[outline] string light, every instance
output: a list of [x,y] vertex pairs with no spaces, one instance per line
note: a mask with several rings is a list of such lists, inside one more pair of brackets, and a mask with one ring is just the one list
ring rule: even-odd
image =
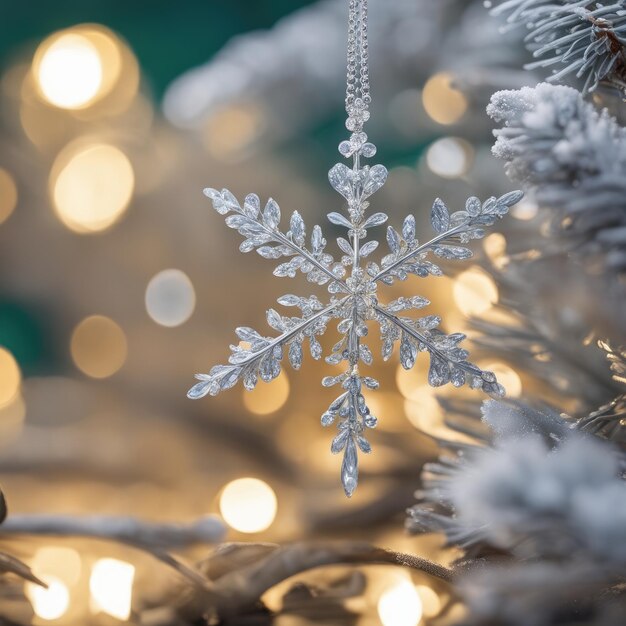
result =
[[0,224],[7,220],[13,212],[17,204],[18,195],[17,188],[14,180],[7,170],[0,168]]
[[[101,144],[81,149],[74,154],[51,182],[54,205],[58,216],[67,227],[76,232],[83,233],[102,231],[109,227],[118,220],[127,208],[131,198],[134,186],[134,173],[128,158],[119,149],[109,145]],[[64,151],[57,159],[55,166],[67,157]],[[54,172],[58,167],[52,167]]]
[[473,153],[471,146],[461,139],[453,137],[446,137],[433,142],[428,149],[426,155],[426,161],[431,171],[440,176],[446,178],[457,178],[466,173],[469,168],[470,162],[470,158]]
[[225,486],[221,494],[219,504],[221,514],[227,524],[237,531],[244,533],[256,533],[267,529],[274,521],[277,511],[277,501],[275,493],[269,485],[263,481],[255,478],[240,478],[229,483]]
[[524,199],[516,205],[511,209],[511,215],[515,218],[519,220],[527,221],[531,220],[536,217],[538,210],[538,205],[531,200],[527,199]]
[[452,76],[447,73],[439,73],[432,76],[425,84],[422,93],[422,103],[427,114],[435,121],[441,124],[448,125],[458,122],[467,110],[467,101],[464,95],[459,91],[452,87]]
[[82,372],[93,378],[105,378],[111,376],[121,368],[127,358],[127,343],[125,335],[119,325],[109,318],[97,314],[86,318],[77,325],[72,334],[70,346],[71,354],[75,364]]
[[25,586],[25,594],[30,601],[35,615],[43,620],[50,621],[57,620],[65,615],[69,607],[70,599],[69,591],[66,585],[59,579],[53,576],[49,576],[43,575],[42,580],[48,585],[48,589],[34,583],[27,582]]
[[133,582],[135,574],[135,567],[131,564],[120,560],[109,558],[104,558],[96,561],[92,568],[89,584],[91,595],[91,609],[93,613],[103,612],[119,620],[127,621],[131,614]]
[[101,85],[103,73],[101,60],[97,49],[89,39],[80,34],[66,31],[52,36],[42,43],[35,56],[34,69],[37,82],[43,96],[51,105],[66,109],[79,109],[89,104],[97,94]]
[[55,546],[45,546],[37,550],[31,562],[31,567],[35,574],[40,577],[51,576],[60,580],[65,584],[69,586],[75,585],[79,582],[82,567],[80,555],[77,551],[69,547]]
[[491,233],[491,235],[487,235],[483,241],[483,247],[487,255],[493,264],[494,263],[498,267],[504,265],[506,250],[506,237],[501,233]]
[[420,597],[422,603],[423,615],[426,617],[435,617],[441,610],[441,606],[442,606],[440,598],[434,590],[424,585],[417,585],[416,589]]
[[429,367],[429,357],[425,354],[418,357],[415,366],[410,370],[406,370],[399,364],[396,370],[396,384],[400,392],[404,398],[411,399],[419,396],[419,387],[424,378],[427,374]]
[[453,294],[454,300],[459,309],[467,316],[479,315],[489,310],[498,300],[498,289],[493,279],[478,268],[474,267],[462,272],[455,280],[453,288]]
[[145,297],[145,303],[148,314],[158,324],[168,327],[176,327],[187,321],[194,311],[196,299],[193,285],[185,273],[177,269],[168,269],[160,272],[151,279],[147,287]]
[[[120,82],[127,83],[122,87],[126,94],[118,93],[119,99],[127,104],[136,91],[136,73],[132,56],[116,35],[105,26],[94,24],[85,24],[54,33],[44,40],[38,48],[33,60],[32,71],[40,96],[49,104],[67,110],[82,110],[88,108],[110,94]],[[119,81],[124,73],[125,81]]]
[[0,408],[7,406],[15,400],[20,390],[21,382],[21,374],[20,369],[14,357],[7,349],[0,347]]
[[413,426],[426,433],[433,434],[443,427],[443,421],[444,417],[442,408],[436,397],[432,388],[427,385],[422,385],[415,390],[410,399],[406,399],[404,403],[405,414]]
[[408,580],[402,580],[382,593],[378,602],[378,614],[383,626],[417,626],[421,620],[422,616],[422,601],[414,585]]
[[52,169],[50,180],[50,189],[55,211],[63,224],[73,231],[82,234],[103,231],[118,221],[128,207],[133,193],[135,181],[132,165],[124,153],[116,147],[105,144],[97,144],[77,149],[71,145],[58,156]]
[[289,381],[286,374],[283,370],[276,379],[272,381],[272,385],[258,385],[251,391],[243,391],[243,398],[246,408],[251,412],[260,415],[264,415],[272,413],[278,410],[284,405],[288,398],[290,389]]

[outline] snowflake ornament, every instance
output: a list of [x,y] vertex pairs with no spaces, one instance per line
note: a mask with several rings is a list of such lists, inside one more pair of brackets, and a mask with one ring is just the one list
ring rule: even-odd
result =
[[[346,127],[353,133],[338,146],[343,157],[352,158],[352,168],[340,162],[329,171],[330,185],[346,200],[346,214],[331,212],[327,217],[331,223],[346,228],[346,236],[336,238],[342,256],[339,262],[326,250],[327,242],[319,225],[314,225],[309,236],[302,216],[296,211],[291,214],[287,232],[280,230],[281,209],[271,197],[262,210],[259,196],[250,193],[241,204],[229,190],[204,189],[218,214],[227,215],[225,222],[244,237],[240,252],[256,251],[264,258],[280,261],[273,272],[276,277],[295,277],[298,271],[318,286],[325,286],[330,295],[326,303],[314,295],[306,297],[290,294],[279,297],[278,304],[299,310],[298,315],[284,315],[272,308],[267,311],[267,324],[279,334],[268,337],[247,326],[235,329],[240,342],[232,346],[228,364],[214,366],[208,374],[196,374],[198,382],[188,391],[189,399],[218,394],[241,381],[247,390],[252,390],[260,379],[268,383],[279,375],[285,355],[294,369],[300,369],[306,343],[313,359],[320,359],[324,351],[318,339],[335,319],[340,338],[326,358],[327,364],[345,364],[345,372],[322,380],[323,387],[337,386],[342,390],[320,419],[325,428],[335,424],[338,431],[331,444],[332,454],[343,452],[341,479],[346,496],[351,497],[358,484],[358,451],[368,453],[372,450],[365,434],[379,422],[369,409],[362,391],[378,389],[378,381],[361,373],[360,364],[371,365],[374,357],[365,340],[368,334],[368,322],[375,322],[381,331],[383,360],[389,359],[398,343],[401,367],[411,369],[421,351],[430,354],[429,384],[435,388],[451,382],[456,388],[466,384],[496,397],[505,393],[494,374],[468,362],[468,352],[459,345],[466,337],[460,333],[446,334],[438,328],[441,320],[438,316],[410,317],[405,312],[424,309],[430,302],[421,296],[403,297],[384,304],[377,288],[411,276],[441,276],[443,271],[431,258],[465,260],[473,255],[467,244],[484,236],[484,228],[492,225],[523,197],[519,190],[483,202],[472,196],[461,210],[451,213],[440,198],[434,201],[430,219],[436,235],[423,244],[417,240],[414,215],[406,216],[399,231],[388,225],[385,240],[390,251],[378,261],[368,260],[380,243],[368,237],[370,230],[387,223],[388,216],[380,212],[366,215],[370,197],[384,185],[388,173],[384,165],[362,165],[360,159],[374,157],[376,149],[362,129],[369,116],[369,92],[361,69],[359,94],[348,84]],[[366,49],[366,0],[351,0],[351,10],[358,9],[357,30],[361,35],[358,46],[363,64],[363,41]],[[349,37],[349,69],[351,48]]]

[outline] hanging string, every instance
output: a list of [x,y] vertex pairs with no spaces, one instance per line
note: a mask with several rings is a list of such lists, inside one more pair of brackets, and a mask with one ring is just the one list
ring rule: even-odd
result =
[[371,101],[369,81],[368,52],[368,0],[349,0],[347,50],[347,60],[346,103],[346,111],[351,114],[355,106],[367,110]]

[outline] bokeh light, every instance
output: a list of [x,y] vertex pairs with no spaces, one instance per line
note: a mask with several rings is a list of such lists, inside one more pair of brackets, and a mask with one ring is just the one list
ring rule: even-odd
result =
[[138,81],[134,56],[112,31],[100,24],[82,24],[52,34],[41,43],[33,59],[32,72],[39,93],[47,103],[59,108],[72,111],[82,111],[91,107],[114,91],[118,91],[111,110],[120,110],[120,105],[126,106],[136,91]]
[[23,430],[26,413],[26,405],[21,394],[17,394],[11,402],[0,407],[0,449],[5,448],[14,442],[21,434]]
[[69,608],[70,600],[70,595],[67,586],[57,577],[44,575],[40,578],[48,585],[48,589],[34,583],[27,582],[25,586],[25,594],[30,601],[34,612],[36,616],[43,620],[50,621],[57,620],[64,616]]
[[428,385],[421,385],[412,393],[411,397],[406,399],[404,403],[405,414],[413,426],[427,433],[433,434],[443,426],[443,420],[444,416],[442,407],[438,401],[433,388]]
[[163,326],[174,327],[181,325],[188,320],[194,311],[196,299],[193,285],[185,273],[177,269],[168,269],[160,272],[151,279],[147,287],[145,297],[145,303],[148,314],[155,322]]
[[133,583],[136,568],[131,564],[114,558],[102,558],[95,562],[92,568],[89,583],[89,587],[91,594],[91,609],[93,613],[103,612],[119,620],[128,620],[131,614]]
[[518,220],[527,221],[532,220],[538,213],[538,206],[536,203],[529,199],[524,198],[511,209],[511,215]]
[[431,171],[440,176],[446,178],[457,178],[466,173],[469,168],[473,151],[471,147],[464,140],[453,137],[446,137],[433,142],[429,147],[426,154],[426,162]]
[[127,356],[127,341],[124,333],[118,324],[109,318],[97,314],[86,318],[77,325],[72,334],[70,346],[72,358],[77,367],[84,373],[93,378],[105,378],[111,376],[123,366]]
[[79,553],[72,548],[60,546],[45,546],[38,549],[31,561],[31,567],[34,573],[39,577],[52,576],[60,580],[65,584],[69,586],[76,585],[80,579],[81,569],[81,559]]
[[383,626],[417,626],[420,622],[422,618],[422,602],[419,594],[414,585],[408,580],[402,580],[383,592],[378,601],[378,614]]
[[425,110],[430,117],[435,121],[441,124],[447,125],[457,123],[467,110],[467,101],[464,95],[459,91],[452,87],[452,75],[443,72],[434,75],[428,80],[424,86],[422,93],[422,102]]
[[256,533],[267,529],[274,521],[277,511],[277,498],[272,488],[262,480],[247,477],[235,480],[227,484],[222,491],[219,502],[220,512],[226,523],[235,530],[244,533]]
[[411,399],[419,395],[419,387],[427,376],[429,368],[429,358],[427,353],[419,353],[414,366],[409,370],[405,370],[399,363],[397,367],[395,379],[397,387],[403,397]]
[[498,300],[498,290],[497,286],[491,277],[476,267],[467,270],[458,275],[454,283],[453,290],[453,294],[454,300],[459,309],[467,316],[479,315],[489,310]]
[[228,162],[235,161],[245,155],[247,149],[259,135],[264,126],[264,119],[262,113],[257,107],[250,105],[234,105],[215,112],[207,121],[203,138],[207,151],[217,160]]
[[34,69],[36,80],[43,96],[48,102],[58,107],[68,109],[77,109],[88,105],[97,94],[102,82],[103,73],[101,60],[98,51],[91,41],[81,34],[67,31],[53,35],[42,43],[35,56]]
[[21,380],[21,372],[19,366],[11,353],[6,349],[0,346],[0,408],[7,406],[12,403],[17,396],[20,390]]
[[499,261],[506,252],[506,239],[504,235],[500,233],[490,233],[483,241],[483,247],[487,255],[491,261]]
[[430,587],[423,585],[417,585],[416,589],[420,597],[422,603],[423,615],[426,617],[434,617],[440,612],[442,607],[441,600],[436,592]]
[[16,183],[11,175],[7,170],[0,167],[0,224],[7,220],[13,212],[17,204],[18,194]]
[[499,362],[494,363],[481,363],[480,365],[483,370],[493,372],[498,380],[498,382],[504,386],[507,397],[520,397],[522,392],[522,382],[520,377],[515,370],[505,363]]
[[280,409],[288,399],[290,387],[288,378],[283,370],[276,379],[271,384],[259,384],[251,391],[243,390],[243,398],[245,406],[249,411],[258,415],[264,415],[272,413]]
[[97,144],[74,150],[72,146],[59,155],[52,169],[50,180],[51,195],[57,216],[72,231],[83,234],[105,230],[118,221],[127,208],[132,196],[135,181],[132,165],[124,153],[116,147],[105,144]]

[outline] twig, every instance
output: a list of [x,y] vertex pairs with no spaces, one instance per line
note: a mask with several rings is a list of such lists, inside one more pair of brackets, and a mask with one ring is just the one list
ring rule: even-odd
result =
[[299,543],[282,546],[270,544],[226,544],[218,548],[200,567],[214,581],[209,592],[197,589],[183,596],[178,609],[179,614],[187,619],[196,619],[200,616],[214,613],[221,618],[231,617],[250,610],[267,590],[292,576],[314,568],[331,565],[397,565],[414,569],[447,582],[452,581],[452,570],[423,558],[380,548],[365,542],[344,542],[340,543]]
[[96,516],[78,517],[47,515],[15,515],[8,518],[0,527],[0,537],[4,535],[33,535],[80,536],[120,542],[149,553],[160,561],[174,569],[197,586],[206,589],[208,581],[195,570],[167,552],[167,548],[180,548],[196,544],[214,543],[222,539],[226,528],[219,519],[213,516],[206,516],[187,524],[170,524],[145,522],[129,517]]
[[225,530],[223,523],[215,516],[204,516],[190,523],[152,523],[138,520],[131,517],[97,516],[74,517],[59,515],[11,515],[0,527],[0,535],[13,534],[79,536],[99,538],[140,545],[146,549],[159,548],[179,548],[202,543],[216,543],[223,538]]
[[15,574],[25,580],[30,581],[45,588],[47,587],[47,584],[36,576],[35,576],[30,567],[18,559],[10,555],[0,551],[0,574],[9,573]]

